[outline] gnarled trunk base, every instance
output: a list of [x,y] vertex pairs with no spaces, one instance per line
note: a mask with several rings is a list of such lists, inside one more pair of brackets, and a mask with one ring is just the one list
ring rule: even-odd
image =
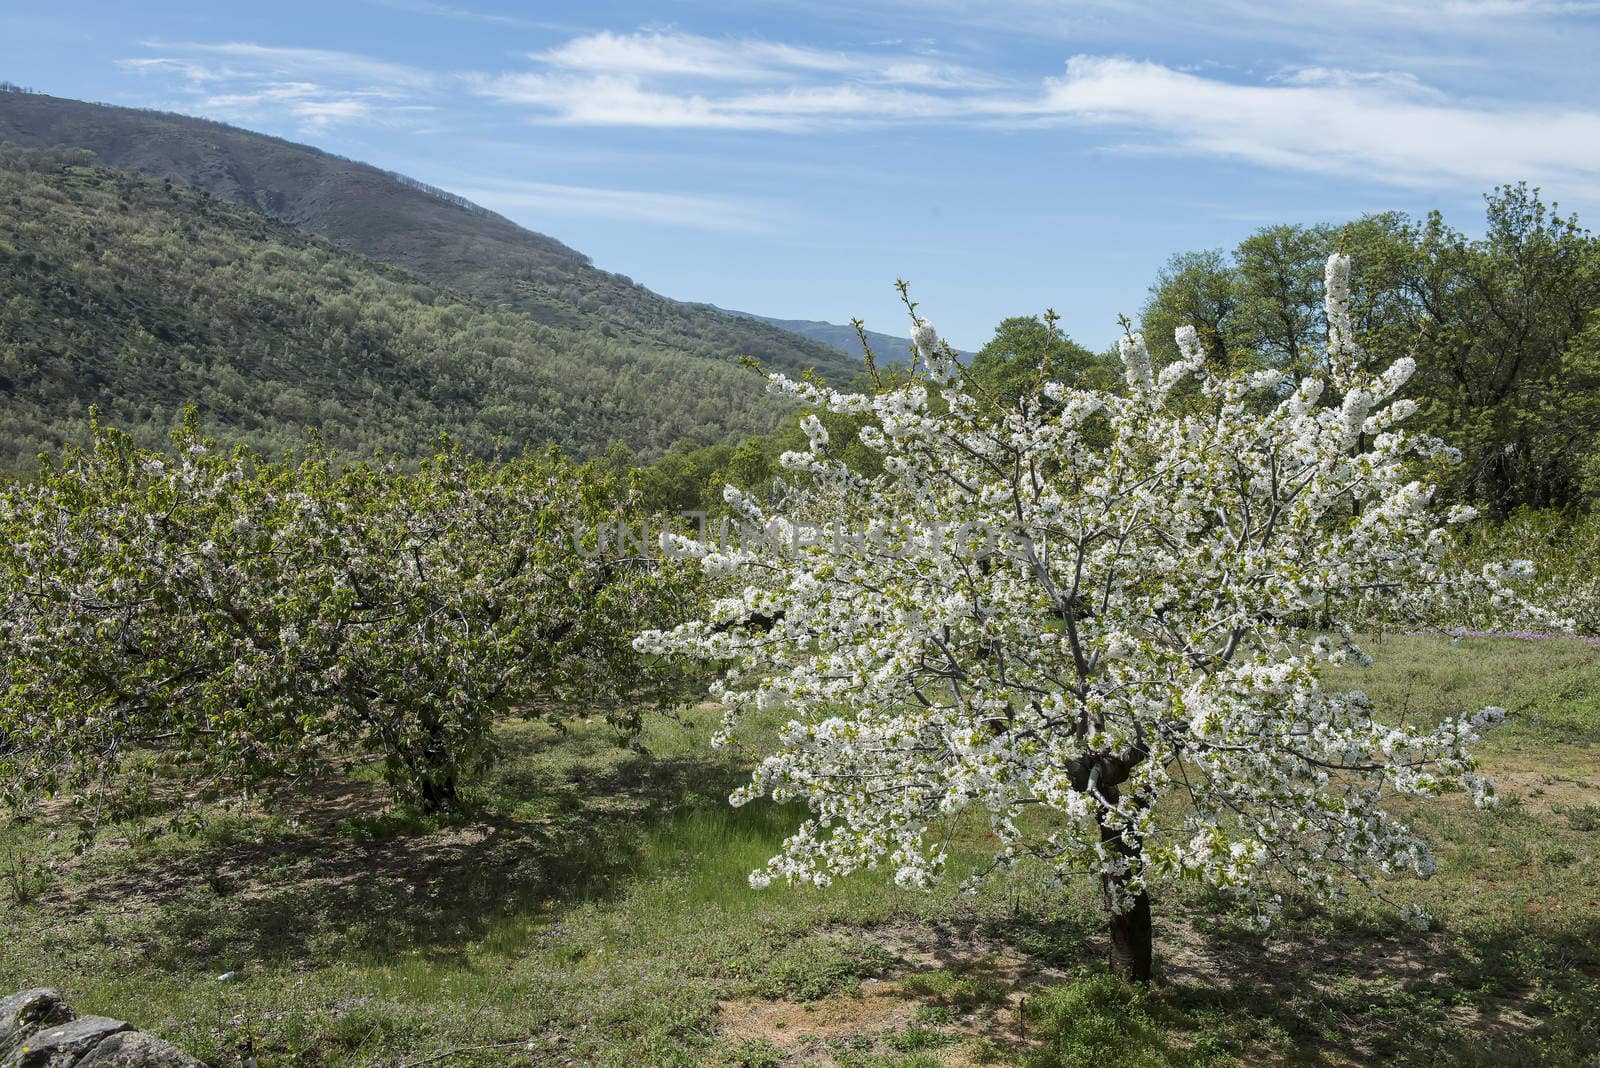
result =
[[1148,895],[1142,890],[1136,894],[1130,911],[1110,916],[1110,967],[1114,973],[1132,982],[1148,985],[1152,976],[1153,944],[1151,912]]
[[454,775],[448,775],[437,778],[423,776],[419,784],[419,789],[422,812],[433,815],[459,810],[459,800]]

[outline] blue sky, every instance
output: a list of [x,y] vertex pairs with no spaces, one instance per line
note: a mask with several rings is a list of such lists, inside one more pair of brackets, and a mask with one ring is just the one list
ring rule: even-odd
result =
[[902,331],[892,282],[907,277],[925,310],[956,345],[978,347],[1001,317],[1056,307],[1073,336],[1098,348],[1115,337],[1117,312],[1136,313],[1155,270],[1174,251],[1229,245],[1271,221],[1339,221],[1370,210],[1441,211],[1460,229],[1477,229],[1484,190],[1523,177],[1590,221],[1600,212],[1600,0],[1327,0],[1321,3],[1035,2],[616,2],[514,4],[507,0],[333,0],[248,4],[171,0],[108,3],[7,1],[0,4],[0,77],[61,95],[207,115],[356,157],[465,194],[667,295],[790,318],[865,319],[875,330]]

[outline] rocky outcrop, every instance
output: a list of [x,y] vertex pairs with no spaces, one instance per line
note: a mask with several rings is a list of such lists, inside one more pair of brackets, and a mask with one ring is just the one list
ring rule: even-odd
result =
[[43,988],[27,990],[0,999],[0,1068],[205,1068],[204,1064],[161,1039],[138,1031],[126,1022],[99,1016],[77,1016],[56,990]]

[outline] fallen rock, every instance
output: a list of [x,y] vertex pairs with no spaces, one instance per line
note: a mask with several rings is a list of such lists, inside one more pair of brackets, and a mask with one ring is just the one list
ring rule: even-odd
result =
[[78,1017],[55,989],[40,988],[23,991],[0,999],[0,1068],[206,1068],[204,1063],[159,1038],[136,1030],[124,1021],[98,1016]]
[[57,990],[46,988],[34,988],[0,998],[0,1060],[6,1060],[26,1038],[40,1028],[70,1021],[75,1015]]
[[6,1068],[72,1068],[101,1041],[114,1034],[133,1030],[125,1021],[98,1016],[85,1016],[63,1023],[41,1027],[19,1042],[5,1063]]
[[127,1031],[111,1035],[99,1043],[76,1064],[75,1068],[205,1068],[203,1063],[167,1042],[143,1032]]

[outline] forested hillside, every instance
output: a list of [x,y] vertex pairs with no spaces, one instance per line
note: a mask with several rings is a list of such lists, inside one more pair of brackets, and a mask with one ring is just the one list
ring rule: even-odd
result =
[[93,165],[87,152],[0,150],[0,469],[28,469],[38,451],[85,438],[89,406],[145,444],[162,442],[186,403],[198,403],[206,432],[274,454],[316,426],[334,449],[357,454],[430,452],[442,430],[479,455],[553,443],[591,454],[619,441],[648,456],[683,438],[716,442],[771,428],[782,411],[732,359],[718,360],[538,319],[523,312],[496,307],[339,248],[300,229],[191,189]]
[[531,232],[494,213],[421,183],[306,146],[193,117],[101,105],[40,94],[0,92],[0,140],[25,147],[88,148],[105,165],[187,185],[269,214],[358,253],[405,269],[430,282],[451,286],[496,306],[524,312],[546,325],[595,334],[642,351],[685,354],[727,363],[746,353],[776,368],[798,371],[813,367],[830,378],[851,375],[860,361],[826,345],[762,323],[667,299],[621,276],[595,268],[586,256],[545,235]]

